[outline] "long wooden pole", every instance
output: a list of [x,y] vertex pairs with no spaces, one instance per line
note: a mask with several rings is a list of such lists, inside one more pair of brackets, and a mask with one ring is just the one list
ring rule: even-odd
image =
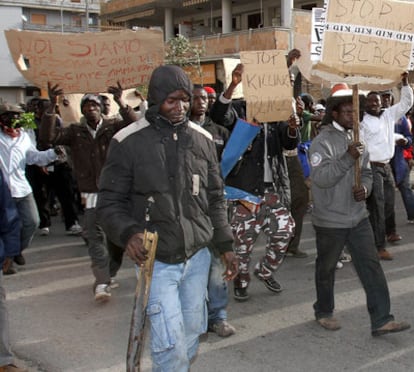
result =
[[[353,111],[353,134],[354,142],[359,142],[360,138],[359,134],[360,132],[360,125],[359,119],[360,121],[359,105],[360,107],[359,100],[359,93],[358,84],[352,85]],[[360,188],[361,182],[361,168],[359,158],[355,163],[355,186]]]
[[148,256],[143,267],[141,267],[138,274],[134,305],[131,321],[127,355],[126,366],[126,372],[140,372],[140,359],[143,348],[145,329],[146,311],[149,295],[156,250],[158,239],[158,234],[145,230],[144,235],[144,245],[148,252]]

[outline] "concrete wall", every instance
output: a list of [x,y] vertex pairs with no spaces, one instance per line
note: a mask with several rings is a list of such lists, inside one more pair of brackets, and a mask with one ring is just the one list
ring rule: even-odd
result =
[[[60,10],[63,9],[63,22],[65,31],[71,31],[72,16],[82,16],[82,27],[76,31],[85,31],[81,28],[85,27],[85,16],[80,12],[85,10],[85,0],[81,4],[71,3],[67,0],[62,3],[61,1],[10,1],[0,2],[0,50],[3,51],[0,55],[0,102],[5,101],[12,103],[17,103],[24,102],[31,97],[26,97],[26,86],[33,86],[20,73],[15,66],[10,54],[6,39],[4,35],[4,30],[11,29],[30,29],[29,25],[31,20],[31,14],[46,14],[47,30],[51,31],[60,32],[62,23]],[[97,9],[99,9],[99,4],[97,0],[89,0],[90,11],[89,15],[97,21]],[[45,26],[37,26],[36,30],[42,31],[46,30]],[[48,9],[42,8],[43,6],[48,7]],[[22,20],[25,17],[27,21]]]

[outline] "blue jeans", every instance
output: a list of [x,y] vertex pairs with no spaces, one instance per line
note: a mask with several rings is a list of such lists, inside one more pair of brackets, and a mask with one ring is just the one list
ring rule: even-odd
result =
[[3,285],[2,271],[0,269],[0,366],[7,365],[13,363],[13,356],[10,348],[9,337],[9,327],[8,314],[6,305],[5,300],[5,291]]
[[336,264],[345,245],[346,245],[352,258],[352,262],[365,291],[367,302],[367,306],[371,321],[371,328],[374,330],[379,328],[389,321],[394,319],[390,312],[390,300],[387,282],[376,251],[372,229],[368,218],[361,221],[358,225],[352,228],[327,228],[315,226],[317,254],[315,273],[315,280],[317,296],[317,300],[314,305],[315,315],[316,319],[331,317],[334,310],[334,290],[335,272]]
[[197,353],[199,341],[199,335],[207,331],[207,311],[206,304],[208,275],[210,264],[210,253],[208,248],[203,248],[185,262],[178,264],[168,264],[155,260],[147,312],[151,326],[151,352],[154,372],[185,372],[189,370],[191,360]]
[[21,234],[21,249],[22,251],[28,247],[40,222],[40,218],[34,197],[32,193],[22,198],[13,198],[16,204],[22,225]]
[[212,254],[211,257],[211,263],[209,275],[208,286],[208,301],[207,305],[208,309],[208,318],[209,324],[213,324],[223,320],[227,320],[227,313],[226,309],[228,302],[228,289],[227,282],[224,280],[222,275],[225,270],[225,268],[221,260],[221,258]]

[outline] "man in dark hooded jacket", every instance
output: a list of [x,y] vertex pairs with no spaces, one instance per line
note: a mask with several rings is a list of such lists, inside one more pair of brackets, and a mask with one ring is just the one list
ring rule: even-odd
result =
[[[205,332],[207,324],[206,297],[210,255],[207,245],[213,241],[226,262],[226,278],[231,281],[237,273],[237,261],[232,250],[233,237],[227,219],[227,213],[222,181],[214,143],[210,134],[198,125],[188,120],[193,85],[183,70],[176,66],[161,66],[154,70],[150,80],[148,92],[148,108],[144,118],[132,124],[115,135],[110,146],[107,160],[101,175],[97,208],[100,222],[109,238],[116,243],[125,248],[127,255],[140,267],[146,259],[147,252],[143,245],[143,233],[145,228],[157,230],[159,237],[147,311],[151,324],[151,348],[154,371],[188,371],[191,360],[197,352],[199,335]],[[155,200],[149,209],[149,198]],[[150,222],[145,222],[148,214]]]

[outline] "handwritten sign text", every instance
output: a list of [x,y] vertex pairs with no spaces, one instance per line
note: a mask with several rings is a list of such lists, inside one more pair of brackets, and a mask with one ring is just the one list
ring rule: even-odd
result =
[[106,90],[108,86],[114,86],[119,82],[123,88],[131,88],[147,83],[152,70],[163,62],[164,53],[162,32],[154,30],[145,30],[133,31],[129,30],[95,33],[71,34],[10,30],[5,32],[11,53],[16,65],[25,78],[40,87],[45,88],[48,82],[60,85],[66,93],[102,92]]
[[266,50],[262,51],[240,52],[240,57],[241,61],[244,65],[244,72],[242,81],[243,85],[243,90],[247,105],[247,117],[248,121],[256,120],[260,122],[269,122],[287,120],[292,113],[292,89],[285,56],[284,51],[274,50]]

